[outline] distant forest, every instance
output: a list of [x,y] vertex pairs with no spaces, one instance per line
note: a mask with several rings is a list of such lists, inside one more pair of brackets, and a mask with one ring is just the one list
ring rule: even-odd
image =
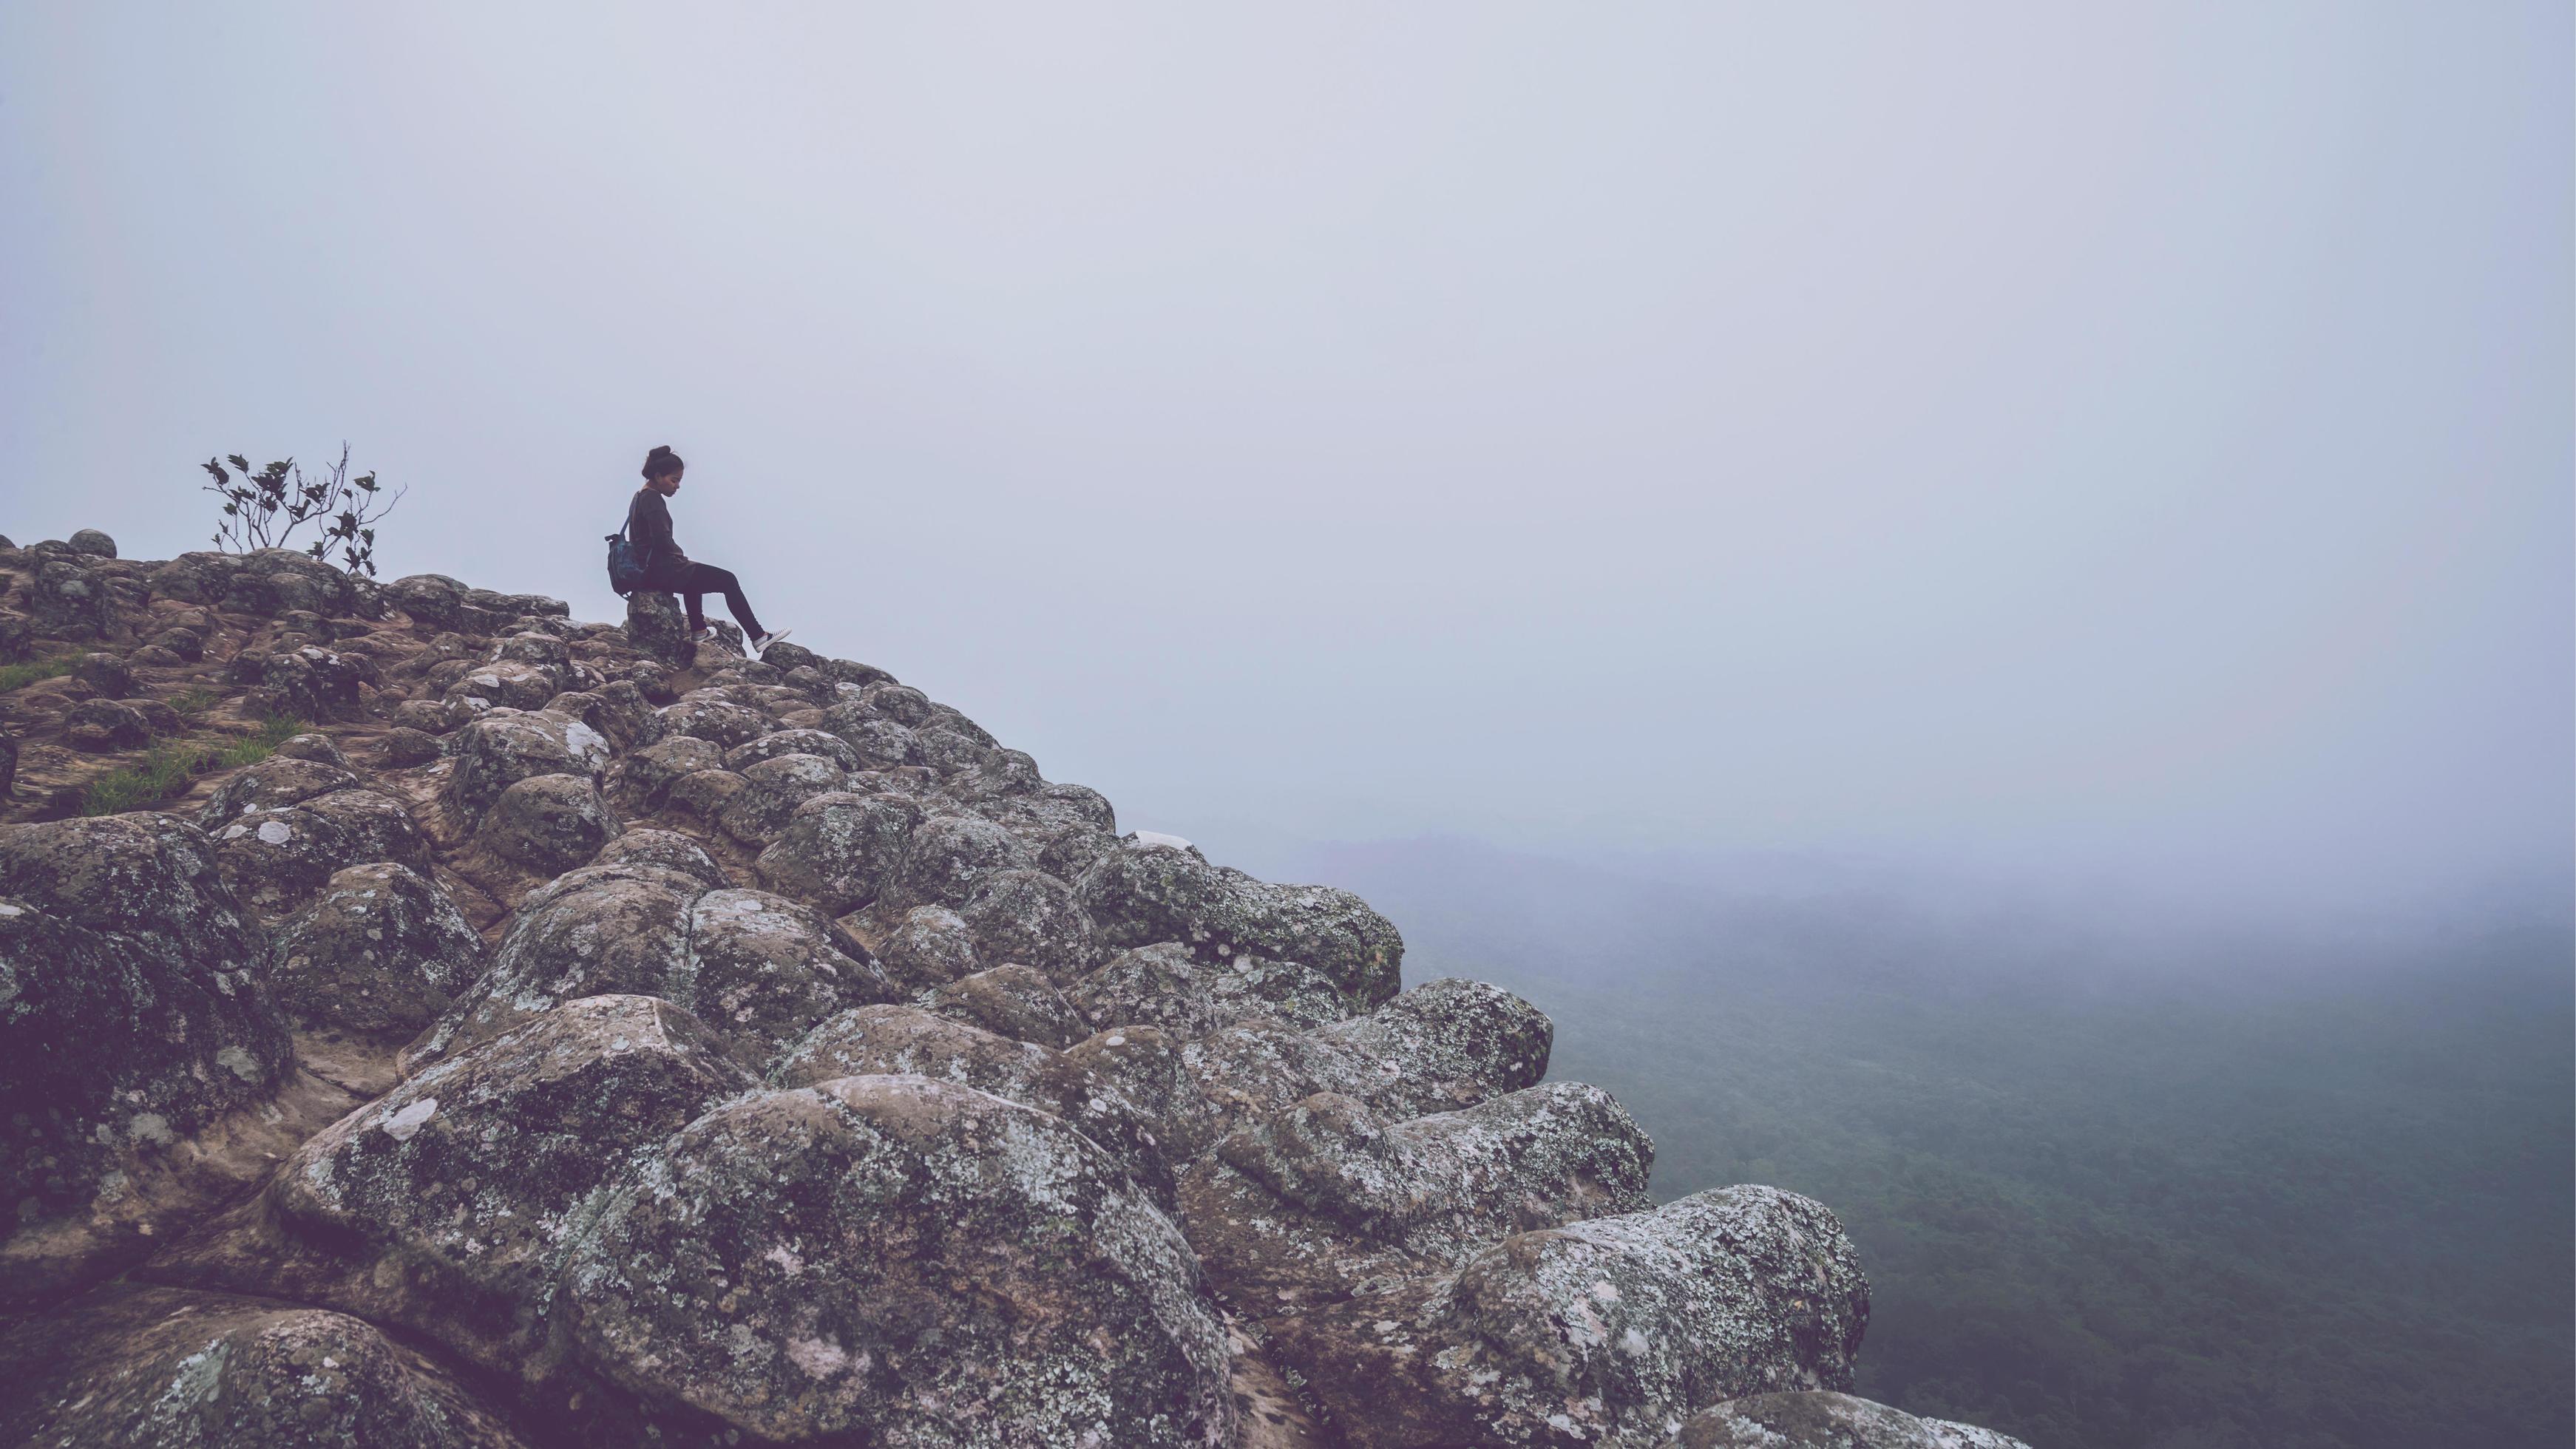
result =
[[2576,988],[2564,929],[2470,930],[2336,948],[2130,940],[2053,915],[1961,912],[1864,893],[1769,896],[1644,882],[1435,842],[1334,851],[1297,862],[1308,877],[1358,888],[1407,932],[1407,981],[1477,974],[1530,995],[1558,1024],[1553,1075],[1608,1086],[1655,1136],[1659,1199],[1731,1182],[1768,1182],[1819,1198],[1843,1217],[1875,1288],[1859,1392],[1910,1410],[1998,1427],[2045,1449],[2402,1449],[2569,1445],[2576,1268]]

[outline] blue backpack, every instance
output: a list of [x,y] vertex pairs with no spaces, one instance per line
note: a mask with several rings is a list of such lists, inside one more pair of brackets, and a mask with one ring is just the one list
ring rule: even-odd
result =
[[625,526],[607,537],[607,570],[611,587],[620,597],[625,597],[643,586],[647,563],[627,537]]

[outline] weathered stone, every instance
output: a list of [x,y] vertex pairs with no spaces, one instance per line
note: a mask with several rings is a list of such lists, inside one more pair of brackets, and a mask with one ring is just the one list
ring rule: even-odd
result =
[[1323,1092],[1227,1134],[1183,1179],[1180,1198],[1197,1248],[1217,1284],[1242,1301],[1264,1304],[1329,1302],[1376,1281],[1438,1272],[1504,1235],[1651,1207],[1645,1190],[1653,1154],[1647,1134],[1607,1093],[1586,1084],[1555,1083],[1516,1092],[1462,1111],[1423,1116],[1390,1125],[1347,1096]]
[[1299,1030],[1312,1030],[1345,1018],[1349,1006],[1337,986],[1309,967],[1245,956],[1220,964],[1206,964],[1179,943],[1164,943],[1125,951],[1068,988],[1068,995],[1089,1020],[1105,1023],[1150,1023],[1187,1040],[1249,1018],[1266,1018]]
[[2030,1449],[2019,1440],[1970,1425],[1923,1419],[1875,1402],[1832,1391],[1814,1390],[1758,1394],[1727,1401],[1693,1415],[1664,1449]]
[[917,803],[898,795],[828,792],[808,796],[793,808],[755,864],[762,883],[835,916],[872,904],[901,860],[923,812]]
[[1229,1122],[1245,1120],[1322,1091],[1354,1097],[1388,1121],[1462,1108],[1538,1083],[1545,1076],[1553,1025],[1522,998],[1483,983],[1447,978],[1416,987],[1369,1014],[1303,1034],[1270,1019],[1245,1020],[1206,1034],[1185,1047],[1185,1058],[1211,1105]]
[[117,547],[112,537],[98,529],[84,528],[71,533],[68,543],[74,552],[110,559],[117,558]]
[[419,1333],[481,1369],[505,1375],[540,1410],[559,1411],[582,1376],[566,1374],[554,1329],[563,1256],[592,1213],[595,1192],[624,1176],[636,1156],[660,1144],[711,1105],[751,1086],[714,1032],[666,1001],[632,995],[578,999],[533,1016],[515,1030],[425,1071],[313,1137],[284,1164],[234,1232],[156,1265],[155,1277],[196,1286],[256,1290],[340,1310]]
[[383,586],[385,602],[406,614],[415,625],[432,629],[453,630],[459,625],[466,586],[459,581],[442,575],[427,574],[403,577]]
[[699,770],[722,769],[723,750],[712,742],[691,736],[668,736],[624,756],[618,763],[612,778],[612,789],[618,797],[640,811],[657,810],[667,798],[672,783]]
[[326,735],[314,733],[294,735],[279,743],[275,750],[276,756],[310,761],[346,768],[348,762],[336,744]]
[[448,750],[454,764],[445,786],[446,804],[462,820],[475,822],[512,783],[538,775],[573,774],[596,780],[604,771],[611,755],[605,738],[576,719],[547,713],[496,709],[459,728]]
[[862,768],[857,755],[840,737],[819,729],[787,729],[772,732],[733,748],[724,754],[723,767],[741,773],[760,761],[788,755],[820,756],[845,772]]
[[730,795],[719,814],[719,825],[735,840],[758,847],[781,836],[797,808],[815,797],[842,793],[849,776],[830,759],[810,754],[783,754],[759,760],[737,770],[746,786]]
[[354,1449],[517,1449],[527,1443],[503,1414],[486,1405],[439,1365],[356,1318],[267,1299],[119,1284],[12,1329],[0,1343],[0,1441],[67,1449],[266,1449],[270,1446],[350,1446]]
[[410,768],[429,763],[439,758],[442,752],[439,741],[435,736],[415,728],[399,727],[388,731],[380,744],[380,758],[385,765],[394,768]]
[[1024,965],[1012,964],[988,968],[959,978],[933,990],[923,1000],[928,1009],[967,1021],[1010,1038],[1061,1048],[1083,1039],[1091,1029],[1041,972]]
[[1018,963],[1036,968],[1054,982],[1067,985],[1081,980],[1097,959],[1092,923],[1069,884],[1032,868],[1005,868],[982,874],[958,911],[974,936],[978,958],[993,963]]
[[258,980],[267,943],[221,882],[200,832],[168,817],[137,813],[0,828],[0,1099],[11,1109],[0,1123],[0,1200],[13,1205],[0,1231],[0,1307],[18,1307],[137,1257],[152,1247],[161,1180],[188,1167],[173,1153],[228,1112],[265,1098],[293,1067],[286,1025]]
[[1751,1393],[1818,1388],[1848,1390],[1868,1310],[1868,1287],[1840,1223],[1819,1204],[1768,1187],[1733,1187],[1702,1192],[1656,1209],[1513,1235],[1468,1257],[1456,1271],[1389,1287],[1269,1323],[1273,1343],[1305,1380],[1356,1449],[1441,1444],[1660,1444],[1697,1410]]
[[934,711],[934,705],[921,690],[887,681],[866,686],[861,692],[860,702],[880,717],[891,719],[909,728],[918,728],[930,720]]
[[693,903],[690,925],[690,977],[686,1003],[713,1026],[746,1044],[745,1057],[765,1061],[822,1019],[846,1007],[892,1000],[899,991],[864,955],[849,955],[828,922],[808,909],[766,891],[727,889],[708,891]]
[[103,753],[138,748],[149,742],[152,733],[145,715],[135,707],[115,700],[94,699],[74,706],[64,717],[63,742],[78,750]]
[[881,682],[894,683],[894,676],[884,670],[856,661],[841,659],[825,658],[815,661],[815,668],[837,684],[846,684],[863,690],[866,686]]
[[913,733],[899,722],[867,712],[864,706],[841,704],[824,710],[822,728],[843,740],[863,768],[887,769],[921,762],[921,752]]
[[[391,861],[426,874],[432,867],[427,844],[401,803],[387,796],[353,786],[298,795],[292,804],[276,805],[247,800],[228,816],[221,812],[238,798],[220,790],[201,815],[213,832],[218,866],[244,903],[265,917],[277,917],[296,909],[338,871],[351,865]],[[257,768],[268,772],[262,783],[274,785],[291,766],[346,776],[346,772],[313,762],[274,759]],[[270,789],[270,798],[288,792]]]
[[429,1025],[475,982],[482,968],[485,944],[436,882],[405,866],[384,862],[349,867],[336,872],[315,899],[278,928],[271,947],[265,983],[283,1011],[305,1026],[388,1043],[407,1040]]
[[622,825],[608,809],[595,782],[585,775],[556,774],[532,776],[512,783],[495,801],[476,832],[477,841],[495,854],[539,874],[551,876],[589,862],[605,842],[622,831]]
[[633,647],[673,669],[688,669],[694,664],[697,643],[675,595],[649,590],[638,590],[629,595],[625,631]]
[[720,769],[704,769],[682,777],[671,785],[666,797],[666,808],[687,812],[709,825],[719,827],[724,805],[735,794],[746,788],[749,782],[742,776]]
[[900,865],[883,893],[889,905],[903,909],[929,904],[963,907],[984,877],[997,870],[1034,868],[1034,853],[1003,827],[975,815],[936,814],[925,819],[912,832]]
[[599,866],[649,866],[680,872],[713,889],[730,885],[723,870],[697,842],[678,832],[652,829],[630,829],[605,843],[593,863]]
[[687,735],[707,740],[726,750],[773,732],[773,722],[763,710],[725,699],[699,697],[697,691],[658,711],[666,735]]
[[888,975],[907,990],[919,992],[935,988],[982,969],[973,947],[973,935],[961,917],[944,906],[923,906],[907,911],[876,945],[875,954]]
[[1178,940],[1209,961],[1247,954],[1308,965],[1331,979],[1362,1009],[1387,999],[1397,988],[1403,944],[1394,927],[1351,893],[1327,887],[1269,885],[1230,868],[1212,867],[1194,847],[1177,847],[1131,839],[1098,860],[1078,882],[1081,899],[1094,918],[1104,943],[1117,949]]
[[1226,1389],[1227,1337],[1184,1241],[1111,1155],[1054,1116],[977,1091],[912,1076],[862,1076],[731,1100],[694,1123],[635,1180],[612,1195],[565,1277],[583,1358],[630,1393],[687,1417],[769,1440],[901,1444],[1208,1446],[1232,1442],[1235,1406]]
[[196,629],[180,626],[166,629],[153,636],[151,643],[155,646],[166,650],[184,662],[195,663],[203,658],[203,635]]
[[444,692],[444,698],[451,703],[479,700],[487,707],[527,711],[542,710],[564,690],[565,676],[562,669],[507,660],[487,663],[463,672]]
[[120,699],[133,695],[135,691],[134,676],[124,661],[111,653],[91,652],[83,656],[75,666],[72,677],[103,696]]

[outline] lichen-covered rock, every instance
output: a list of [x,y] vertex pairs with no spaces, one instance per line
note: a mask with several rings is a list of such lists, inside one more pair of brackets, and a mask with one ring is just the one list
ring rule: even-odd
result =
[[556,1407],[563,1366],[549,1328],[563,1253],[589,1217],[594,1193],[709,1107],[752,1086],[715,1034],[671,1003],[633,995],[572,1000],[413,1078],[311,1138],[284,1164],[233,1232],[156,1264],[155,1277],[205,1287],[255,1290],[325,1306],[419,1333],[481,1368],[507,1375],[541,1407]]
[[247,699],[262,712],[312,721],[357,718],[365,711],[362,687],[378,684],[380,674],[365,656],[339,653],[311,644],[288,650],[282,650],[256,660],[256,688]]
[[1226,1389],[1227,1337],[1184,1240],[1108,1153],[1055,1116],[970,1089],[913,1076],[862,1076],[732,1100],[687,1127],[664,1155],[611,1197],[565,1275],[580,1353],[603,1376],[682,1419],[771,1441],[969,1445],[1217,1446],[1231,1442],[1236,1408]]
[[1322,1093],[1230,1132],[1183,1180],[1180,1199],[1196,1246],[1216,1283],[1235,1298],[1255,1304],[1312,1303],[1338,1298],[1374,1281],[1438,1272],[1504,1235],[1651,1207],[1645,1190],[1653,1156],[1649,1137],[1607,1092],[1581,1083],[1554,1083],[1509,1094],[1471,1108],[1388,1124],[1349,1097]]
[[10,1330],[0,1347],[0,1440],[59,1449],[262,1449],[285,1445],[362,1449],[515,1449],[527,1443],[504,1414],[482,1402],[436,1362],[354,1317],[268,1299],[119,1284]]
[[723,767],[741,773],[760,761],[788,755],[821,756],[846,773],[863,768],[857,754],[838,736],[819,729],[784,729],[767,734],[727,751],[721,763]]
[[726,800],[718,820],[728,835],[747,845],[761,846],[781,835],[797,807],[818,796],[842,793],[848,781],[847,773],[829,759],[817,755],[790,753],[758,760],[736,770],[747,783]]
[[383,595],[386,603],[408,616],[415,625],[432,629],[453,630],[459,625],[466,586],[459,581],[443,575],[425,574],[399,578],[384,586]]
[[590,861],[607,841],[622,831],[622,824],[611,814],[594,780],[583,774],[534,775],[511,783],[495,800],[477,829],[477,840],[493,853],[541,875],[554,875]]
[[[348,787],[307,795],[284,807],[248,802],[212,831],[220,870],[246,905],[269,919],[291,912],[322,888],[335,872],[352,865],[391,861],[425,873],[432,868],[427,843],[403,806],[393,798],[367,789]],[[228,800],[220,794],[203,813],[210,818]],[[289,762],[329,770],[306,760]]]
[[982,969],[974,949],[972,934],[960,916],[944,906],[923,906],[908,911],[875,944],[873,952],[891,979],[915,993],[929,990]]
[[275,747],[275,756],[303,760],[345,768],[348,762],[338,747],[327,734],[306,733],[289,737]]
[[113,580],[100,571],[66,556],[44,557],[33,570],[28,597],[29,613],[45,631],[81,639],[113,639],[122,633],[118,595]]
[[65,716],[63,734],[64,742],[76,750],[103,753],[139,748],[150,741],[151,730],[145,715],[132,705],[110,699],[93,699],[74,706]]
[[1523,999],[1485,983],[1445,977],[1402,994],[1369,1014],[1306,1033],[1257,1017],[1218,1029],[1190,1043],[1183,1054],[1208,1101],[1227,1122],[1245,1120],[1322,1091],[1356,1098],[1386,1120],[1400,1120],[1434,1111],[1455,1110],[1536,1084],[1545,1076],[1553,1024]]
[[668,736],[625,755],[618,763],[611,781],[614,794],[637,810],[648,812],[659,809],[667,799],[671,786],[686,775],[723,768],[724,751],[716,743],[691,736]]
[[1407,1281],[1308,1312],[1283,1315],[1268,1325],[1281,1357],[1297,1367],[1355,1449],[1457,1444],[1657,1446],[1678,1432],[1691,1414],[1722,1400],[1778,1390],[1848,1389],[1868,1312],[1868,1286],[1840,1223],[1822,1205],[1775,1189],[1749,1186],[1710,1190],[1646,1211],[1513,1235],[1468,1257],[1455,1272]]
[[121,698],[135,694],[135,683],[131,668],[115,654],[92,652],[83,656],[74,667],[72,678],[102,695],[112,698]]
[[921,999],[933,1011],[964,1020],[1007,1037],[1054,1047],[1066,1047],[1088,1035],[1090,1028],[1043,974],[1028,966],[1011,964],[978,971],[940,986]]
[[1187,1040],[1249,1018],[1267,1018],[1300,1031],[1323,1027],[1348,1015],[1348,1003],[1337,986],[1309,967],[1245,956],[1220,964],[1208,964],[1179,943],[1163,943],[1124,951],[1067,989],[1069,997],[1087,1018],[1098,1023],[1150,1023]]
[[7,727],[5,723],[0,723],[0,802],[6,802],[13,792],[19,757],[20,747],[18,739]]
[[912,731],[897,721],[870,712],[864,705],[846,702],[825,710],[821,728],[843,740],[863,768],[885,769],[921,763],[921,752]]
[[267,943],[222,883],[200,832],[167,816],[119,815],[0,828],[0,1103],[0,1199],[12,1207],[0,1230],[0,1306],[18,1306],[139,1255],[151,1245],[154,1180],[175,1169],[172,1153],[224,1114],[264,1099],[293,1067],[286,1024],[258,979]]
[[358,598],[345,573],[298,550],[272,548],[248,552],[228,579],[222,605],[225,609],[274,617],[301,609],[328,618],[355,613]]
[[923,905],[963,906],[986,875],[998,870],[1034,868],[1034,853],[1002,826],[978,816],[959,814],[933,814],[912,831],[901,863],[883,893],[885,904],[901,910]]
[[2019,1440],[1969,1425],[1923,1419],[1875,1402],[1832,1391],[1816,1390],[1759,1394],[1730,1400],[1691,1416],[1664,1449],[2030,1449]]
[[1069,884],[1034,868],[1003,868],[980,875],[958,912],[974,936],[978,957],[990,962],[1032,966],[1057,983],[1069,985],[1080,980],[1098,960],[1092,923]]
[[629,596],[625,632],[630,643],[648,656],[677,670],[692,667],[698,646],[677,598],[671,594],[639,589]]
[[708,888],[704,878],[658,864],[620,864],[573,871],[524,898],[482,978],[459,1004],[414,1043],[405,1056],[413,1069],[514,1029],[565,1000],[608,994],[648,995],[672,1001],[722,1034],[734,1054],[756,1068],[822,1018],[849,1006],[892,999],[897,989],[823,919],[791,901],[760,891]]
[[559,666],[542,666],[514,660],[498,660],[464,672],[444,692],[447,701],[474,700],[485,706],[531,712],[545,708],[563,689],[566,674]]
[[271,945],[265,982],[281,1009],[306,1027],[380,1041],[405,1041],[432,1023],[481,973],[485,945],[448,895],[434,881],[401,864],[384,862],[346,867],[334,873],[318,896],[278,928]]
[[477,821],[512,783],[538,775],[573,774],[596,780],[604,773],[611,754],[607,741],[590,727],[571,717],[544,712],[495,709],[458,728],[448,748],[454,764],[445,785],[445,800],[461,821]]
[[592,863],[598,866],[649,866],[679,872],[713,889],[730,884],[723,870],[697,842],[678,832],[653,829],[630,829],[606,842]]
[[398,727],[387,731],[380,745],[380,760],[387,766],[398,769],[414,767],[436,761],[443,752],[436,736],[415,728]]
[[991,748],[956,729],[940,727],[945,721],[935,720],[932,727],[915,731],[914,738],[921,762],[947,776],[979,770],[992,756]]
[[673,782],[667,793],[664,808],[691,814],[710,826],[719,828],[724,806],[737,793],[748,787],[746,777],[721,769],[707,769],[694,772]]
[[1334,981],[1360,1010],[1393,996],[1399,981],[1403,942],[1393,926],[1352,893],[1328,887],[1270,885],[1233,869],[1211,866],[1196,849],[1129,839],[1095,861],[1078,883],[1081,900],[1096,922],[1103,944],[1120,949],[1178,940],[1209,961],[1250,955],[1305,964]]
[[111,559],[118,557],[116,545],[111,536],[100,530],[89,528],[83,528],[72,533],[67,542],[73,552]]
[[931,719],[936,708],[923,691],[888,680],[863,687],[859,699],[860,703],[881,717],[891,719],[909,728],[919,728]]
[[792,810],[755,865],[763,883],[837,917],[873,903],[900,862],[923,812],[917,803],[900,795],[829,792],[808,796]]
[[685,735],[705,739],[727,750],[773,732],[774,724],[765,712],[745,704],[721,698],[698,697],[701,692],[693,692],[658,712],[666,735]]

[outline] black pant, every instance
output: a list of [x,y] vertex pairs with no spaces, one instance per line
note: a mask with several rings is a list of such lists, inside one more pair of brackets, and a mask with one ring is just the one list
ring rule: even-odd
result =
[[709,592],[723,593],[732,617],[750,639],[759,639],[763,632],[746,600],[736,575],[730,571],[702,563],[691,562],[660,585],[666,590],[680,594],[684,599],[688,622],[692,630],[705,627],[702,599]]

